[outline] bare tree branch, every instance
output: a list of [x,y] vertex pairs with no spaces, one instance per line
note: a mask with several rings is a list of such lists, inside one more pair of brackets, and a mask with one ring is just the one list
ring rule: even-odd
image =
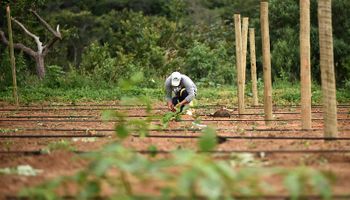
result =
[[55,37],[51,39],[47,45],[46,44],[43,51],[43,55],[46,56],[50,49],[59,38]]
[[60,33],[59,29],[59,25],[57,26],[56,31],[43,19],[33,10],[31,8],[29,11],[33,13],[46,28],[56,37],[60,39],[62,39],[61,33]]
[[[21,27],[26,34],[34,39],[37,45],[38,50],[34,51],[30,48],[20,43],[18,43],[14,44],[14,48],[19,49],[23,51],[34,58],[36,63],[36,68],[38,77],[41,79],[45,77],[45,66],[44,59],[47,54],[49,50],[57,41],[62,39],[61,32],[60,34],[59,28],[59,24],[56,28],[56,31],[52,29],[52,27],[34,11],[30,10],[38,19],[45,28],[47,29],[54,35],[52,39],[45,45],[41,42],[39,36],[36,35],[32,33],[21,23],[15,19],[11,18],[12,21]],[[3,31],[0,30],[0,42],[4,43],[6,45],[10,44],[9,43]]]
[[[28,54],[29,55],[33,57],[35,57],[37,53],[30,48],[29,48],[24,45],[20,43],[15,43],[14,46],[15,49],[21,50]],[[6,45],[10,44],[9,43],[3,31],[0,30],[0,37],[2,42]]]
[[42,43],[39,38],[39,37],[35,35],[26,29],[25,26],[15,19],[13,17],[12,20],[13,21],[17,24],[24,30],[26,34],[34,38],[35,41],[37,45],[38,51],[38,53],[42,53],[43,51],[43,47]]

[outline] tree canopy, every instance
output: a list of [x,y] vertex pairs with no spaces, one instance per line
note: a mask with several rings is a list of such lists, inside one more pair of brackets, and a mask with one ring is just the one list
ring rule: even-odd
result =
[[[109,84],[118,82],[120,77],[126,77],[136,71],[143,71],[147,77],[155,79],[163,78],[172,71],[179,70],[195,79],[206,84],[235,84],[235,60],[233,14],[238,13],[250,18],[250,27],[256,28],[257,62],[258,72],[262,74],[261,59],[261,44],[259,14],[259,1],[253,0],[137,0],[55,0],[51,1],[39,0],[32,1],[22,0],[15,1],[1,1],[1,19],[5,17],[4,9],[6,4],[10,3],[12,10],[12,16],[26,24],[30,29],[39,34],[41,39],[45,42],[50,39],[50,33],[38,24],[26,11],[30,8],[34,9],[51,24],[60,24],[63,40],[58,43],[46,60],[46,66],[56,66],[65,73],[73,72],[91,79],[103,81]],[[269,0],[269,6],[272,64],[272,76],[274,80],[282,80],[295,82],[299,80],[299,0]],[[337,86],[343,86],[350,83],[350,21],[350,0],[333,0],[333,19],[334,49]],[[316,82],[320,82],[317,6],[317,0],[311,0],[311,41],[312,79]],[[17,50],[19,78],[24,80],[20,84],[25,84],[25,79],[34,73],[34,62]],[[0,60],[2,67],[0,71],[0,77],[1,87],[5,87],[11,83],[8,78],[10,71],[5,45],[0,45]],[[24,37],[18,26],[14,25],[14,40],[32,46],[36,44],[29,39]],[[0,20],[0,29],[6,31],[6,20]],[[249,71],[249,54],[247,65]]]

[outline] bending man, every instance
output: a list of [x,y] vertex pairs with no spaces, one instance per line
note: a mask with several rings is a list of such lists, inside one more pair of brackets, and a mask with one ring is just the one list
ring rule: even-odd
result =
[[[165,84],[166,95],[167,103],[168,108],[173,112],[177,111],[176,110],[175,107],[180,107],[180,111],[182,111],[184,106],[192,101],[195,97],[197,92],[197,88],[193,81],[187,76],[178,72],[174,72],[166,79]],[[172,91],[175,95],[173,98],[172,95]]]

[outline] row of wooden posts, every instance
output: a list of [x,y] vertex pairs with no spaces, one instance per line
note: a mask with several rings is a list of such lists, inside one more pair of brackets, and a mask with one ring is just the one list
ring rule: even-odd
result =
[[[337,117],[336,94],[333,53],[333,48],[331,0],[318,0],[318,16],[319,30],[320,52],[320,61],[322,88],[322,95],[324,118],[324,136],[331,138],[337,136]],[[312,127],[311,104],[311,72],[310,49],[310,0],[300,0],[300,55],[301,103],[301,124],[303,130],[310,130]],[[264,110],[266,123],[268,126],[273,118],[272,109],[272,92],[271,69],[270,38],[269,33],[268,2],[262,1],[260,4],[260,21],[261,27],[262,49],[263,78],[264,82]],[[234,17],[235,30],[236,50],[237,82],[238,104],[238,114],[245,114],[245,95],[246,65],[249,18],[245,17],[241,20],[241,14],[235,14]],[[254,106],[258,105],[257,79],[256,68],[255,35],[255,30],[251,27],[249,31],[251,74],[253,101]]]

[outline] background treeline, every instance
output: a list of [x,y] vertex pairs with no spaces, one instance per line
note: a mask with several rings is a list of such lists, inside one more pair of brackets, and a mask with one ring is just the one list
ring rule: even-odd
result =
[[[45,79],[41,81],[35,76],[35,62],[22,52],[16,50],[16,57],[18,82],[21,87],[31,87],[44,86],[54,88],[113,87],[123,78],[128,77],[135,72],[143,72],[146,78],[142,87],[158,87],[170,72],[178,70],[189,75],[199,84],[212,86],[219,84],[235,84],[235,56],[233,14],[239,12],[244,16],[250,17],[250,27],[256,28],[258,68],[259,77],[262,77],[261,54],[261,45],[259,15],[259,0],[101,0],[30,0],[17,0],[15,1],[1,1],[0,19],[0,29],[7,33],[7,28],[5,12],[5,4],[10,3],[12,10],[12,16],[19,20],[32,32],[40,36],[41,40],[45,42],[50,39],[50,35],[27,10],[33,7],[46,20],[53,26],[60,24],[63,40],[57,43],[47,56],[45,61],[47,73]],[[296,83],[299,79],[299,0],[270,0],[270,26],[273,82],[284,81]],[[350,0],[333,0],[333,18],[335,63],[337,86],[350,88]],[[317,0],[312,0],[311,7],[312,77],[315,84],[320,82],[317,9]],[[8,52],[5,46],[1,42],[0,49],[0,90],[8,90],[12,82]],[[31,38],[27,37],[17,25],[13,23],[14,35],[14,41],[23,43],[35,49],[35,44]],[[249,82],[249,54],[248,57],[247,79]]]

